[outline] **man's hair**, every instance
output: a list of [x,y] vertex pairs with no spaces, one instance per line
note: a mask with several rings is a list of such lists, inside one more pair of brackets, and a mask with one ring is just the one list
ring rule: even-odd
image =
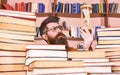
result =
[[59,23],[59,19],[61,18],[54,16],[50,16],[44,20],[41,24],[39,30],[40,28],[40,35],[42,36],[44,34],[47,27],[47,24],[52,22],[55,23]]

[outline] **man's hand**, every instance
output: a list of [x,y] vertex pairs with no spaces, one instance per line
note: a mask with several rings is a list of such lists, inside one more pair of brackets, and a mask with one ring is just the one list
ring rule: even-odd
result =
[[94,39],[93,40],[94,30],[91,26],[89,29],[85,27],[83,31],[83,29],[81,29],[81,34],[84,41],[83,42],[83,49],[85,50],[89,50],[90,47]]

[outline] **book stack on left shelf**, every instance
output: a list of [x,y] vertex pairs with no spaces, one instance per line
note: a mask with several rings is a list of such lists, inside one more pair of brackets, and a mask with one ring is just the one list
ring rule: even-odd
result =
[[24,68],[26,53],[26,44],[32,44],[34,43],[35,29],[35,24],[36,18],[34,14],[33,13],[21,12],[6,10],[0,10],[0,67],[1,65],[0,70],[0,75],[25,75],[25,71]]

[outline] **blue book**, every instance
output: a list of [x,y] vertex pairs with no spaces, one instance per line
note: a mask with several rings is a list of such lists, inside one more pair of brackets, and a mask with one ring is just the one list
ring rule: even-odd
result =
[[81,27],[77,27],[77,38],[81,38],[82,37],[80,31]]
[[71,13],[75,13],[76,11],[76,6],[74,2],[72,5],[72,9]]
[[80,5],[82,4],[78,3],[74,3],[76,4],[76,12],[74,13],[79,14],[81,12],[80,9]]
[[94,38],[97,39],[97,29],[102,27],[100,26],[95,26],[94,29]]
[[42,3],[38,3],[38,13],[43,13],[45,10],[45,5]]
[[56,11],[56,13],[60,11],[61,3],[59,1],[56,7],[55,13]]

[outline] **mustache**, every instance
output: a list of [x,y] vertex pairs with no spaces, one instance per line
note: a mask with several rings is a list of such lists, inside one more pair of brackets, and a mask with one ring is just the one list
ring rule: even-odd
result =
[[65,38],[67,38],[64,33],[61,32],[57,34],[56,37],[56,39],[57,37],[58,39],[60,35],[61,37],[59,38]]

